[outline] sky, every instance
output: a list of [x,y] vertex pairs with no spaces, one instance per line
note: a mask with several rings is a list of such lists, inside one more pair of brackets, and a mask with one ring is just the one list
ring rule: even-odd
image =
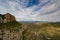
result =
[[49,21],[54,22],[60,22],[60,0],[0,0],[0,14],[4,14],[9,13],[15,16],[17,21],[48,21],[51,22]]

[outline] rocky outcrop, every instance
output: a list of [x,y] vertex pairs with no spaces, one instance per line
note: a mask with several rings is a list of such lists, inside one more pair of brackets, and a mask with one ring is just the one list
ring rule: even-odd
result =
[[[21,26],[13,27],[13,28],[10,28],[10,30],[4,28],[4,29],[0,29],[0,40],[24,40],[24,38],[25,37],[24,34],[25,34],[25,32],[28,31],[26,30],[26,27],[24,27],[24,26],[26,26],[25,24],[24,26],[22,25]],[[23,26],[23,27],[22,26]]]
[[22,36],[22,31],[21,30],[18,32],[13,32],[15,31],[12,32],[8,30],[0,30],[0,40],[21,40]]
[[15,17],[9,13],[7,13],[3,15],[0,14],[0,23],[6,23],[16,21]]

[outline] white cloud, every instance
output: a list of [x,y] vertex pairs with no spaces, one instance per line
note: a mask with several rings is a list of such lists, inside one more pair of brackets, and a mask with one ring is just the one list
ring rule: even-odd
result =
[[[59,16],[60,18],[60,13],[59,15],[60,11],[60,7],[59,9],[60,5],[58,4],[60,4],[60,0],[49,0],[51,1],[47,0],[40,0],[40,3],[37,5],[36,5],[26,8],[27,3],[28,5],[29,0],[20,0],[22,1],[16,0],[10,0],[12,1],[6,0],[4,4],[3,1],[5,0],[2,1],[0,0],[0,4],[3,4],[1,5],[0,6],[0,13],[3,14],[7,12],[9,12],[16,17],[17,21],[27,21],[25,20],[30,21],[60,21]],[[44,4],[45,3],[47,4],[43,6],[40,6]],[[38,9],[38,11],[34,11],[37,9]],[[50,2],[48,2],[48,1],[49,1]],[[46,2],[47,2],[47,3],[46,3]]]

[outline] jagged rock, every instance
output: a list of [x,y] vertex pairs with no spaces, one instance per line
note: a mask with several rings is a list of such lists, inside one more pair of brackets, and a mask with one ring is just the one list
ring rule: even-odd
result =
[[0,23],[6,23],[16,21],[15,17],[9,13],[7,13],[3,15],[0,14]]

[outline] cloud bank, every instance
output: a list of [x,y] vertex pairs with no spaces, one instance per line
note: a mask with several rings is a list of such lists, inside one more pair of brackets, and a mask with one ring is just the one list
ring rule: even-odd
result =
[[4,14],[8,12],[15,16],[17,21],[54,21],[52,22],[60,21],[60,7],[59,3],[60,5],[60,0],[0,0],[0,14]]

